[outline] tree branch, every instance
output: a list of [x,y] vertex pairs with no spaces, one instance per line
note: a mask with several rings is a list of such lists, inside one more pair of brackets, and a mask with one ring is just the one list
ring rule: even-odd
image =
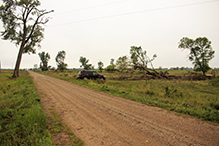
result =
[[[40,15],[39,15],[34,24],[32,27],[31,31],[25,42],[26,44],[28,42],[32,35],[37,24],[43,24],[42,22],[40,23],[38,22],[41,17],[46,14],[53,12],[53,10],[47,12],[45,12]],[[44,25],[46,23],[49,21],[45,22]]]

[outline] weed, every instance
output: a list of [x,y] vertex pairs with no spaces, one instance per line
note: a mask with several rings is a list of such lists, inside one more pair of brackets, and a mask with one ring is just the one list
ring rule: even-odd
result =
[[106,81],[105,80],[97,79],[96,82],[98,84],[105,84]]
[[219,103],[212,102],[211,101],[210,106],[217,110],[219,110]]
[[42,95],[46,96],[46,94],[42,92],[40,92],[40,95]]
[[169,88],[171,87],[165,87],[165,92],[166,94],[164,95],[170,98],[174,98],[172,99],[177,98],[182,98],[183,97],[183,93],[179,91],[173,87]]
[[146,89],[145,94],[150,95],[155,95],[154,91],[147,90]]
[[213,79],[209,81],[209,84],[216,87],[219,87],[219,75],[217,78],[213,78]]
[[108,86],[107,85],[103,85],[102,87],[101,85],[101,91],[109,91]]

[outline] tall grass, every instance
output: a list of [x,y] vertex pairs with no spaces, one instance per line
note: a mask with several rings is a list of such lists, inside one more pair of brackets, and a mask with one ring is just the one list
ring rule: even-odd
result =
[[[95,80],[82,80],[76,79],[78,71],[67,71],[63,73],[49,71],[42,73],[48,75],[55,77],[75,83],[96,90],[121,97],[136,101],[145,104],[159,107],[163,108],[180,113],[187,114],[199,118],[203,120],[219,123],[219,101],[218,78],[210,80],[199,81],[179,80],[131,80],[112,80],[115,78],[119,78],[121,76],[131,76],[129,72],[125,72],[121,73],[115,72],[111,73],[107,72],[103,72],[107,77],[107,81]],[[181,71],[170,71],[170,74],[177,75],[182,75],[191,74],[187,71]],[[144,75],[137,71],[131,75],[140,76]],[[63,75],[68,73],[68,76]]]
[[39,102],[40,100],[30,76],[29,77],[28,72],[24,71],[20,71],[20,77],[15,79],[11,77],[13,72],[7,71],[2,71],[0,74],[0,141],[1,145],[5,146],[14,145],[12,146],[27,145],[52,145],[51,135],[47,129],[47,118]]

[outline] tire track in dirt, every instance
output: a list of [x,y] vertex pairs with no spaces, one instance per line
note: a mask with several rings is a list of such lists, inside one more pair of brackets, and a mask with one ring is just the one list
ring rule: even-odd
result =
[[99,145],[134,145],[138,146],[143,145],[212,145],[219,146],[219,126],[215,126],[201,121],[198,121],[193,118],[187,118],[179,117],[171,113],[167,113],[167,111],[156,107],[152,107],[121,98],[109,95],[85,88],[78,85],[54,78],[42,75],[33,72],[29,72],[36,82],[36,87],[46,94],[48,104],[51,104],[63,119],[64,123],[68,125],[72,131],[88,145],[92,146]]

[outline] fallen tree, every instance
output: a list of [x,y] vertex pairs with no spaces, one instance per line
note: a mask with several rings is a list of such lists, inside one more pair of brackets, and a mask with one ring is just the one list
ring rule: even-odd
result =
[[[131,46],[130,52],[131,56],[131,65],[134,70],[138,69],[141,70],[145,71],[146,73],[147,74],[152,76],[156,78],[167,78],[168,80],[168,76],[166,76],[167,72],[164,72],[163,74],[162,70],[159,74],[154,68],[152,62],[157,56],[158,55],[154,54],[152,59],[151,59],[147,56],[147,52],[142,50],[141,46],[137,47],[135,46]],[[152,68],[148,68],[148,63],[151,67]]]
[[[159,72],[154,69],[152,61],[158,56],[155,53],[152,58],[151,60],[147,55],[147,52],[142,50],[141,45],[140,47],[132,46],[131,47],[130,52],[131,56],[131,60],[127,63],[128,65],[128,67],[127,68],[133,71],[131,71],[129,76],[124,76],[123,74],[119,77],[114,77],[111,79],[118,80],[140,80],[159,79],[164,79],[171,80],[175,79],[196,80],[204,80],[207,78],[209,78],[210,80],[211,77],[200,75],[195,74],[193,75],[185,76],[169,75],[169,74],[166,70],[165,72],[161,71]],[[135,69],[136,71],[137,69],[140,70],[140,73],[145,73],[141,76],[134,76],[133,74]],[[123,62],[123,60],[121,60],[121,65]],[[128,70],[127,69],[127,72],[128,74]],[[214,73],[213,70],[212,72]],[[148,67],[149,66],[151,67]]]

